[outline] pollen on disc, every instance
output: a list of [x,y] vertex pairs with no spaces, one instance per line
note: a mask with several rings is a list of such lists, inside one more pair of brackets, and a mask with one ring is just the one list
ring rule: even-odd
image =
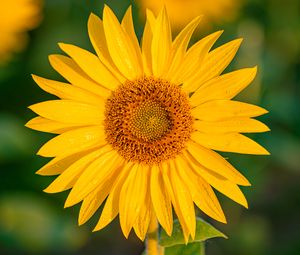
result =
[[132,127],[132,134],[138,138],[147,141],[153,141],[159,139],[168,132],[171,127],[172,122],[168,112],[158,102],[152,101],[146,101],[140,105],[140,106],[133,110],[130,126]]
[[173,158],[177,155],[184,149],[192,131],[193,121],[190,111],[190,107],[187,95],[177,86],[165,80],[151,77],[145,77],[132,81],[128,81],[119,87],[106,102],[106,110],[104,123],[107,141],[126,159],[135,162],[147,164],[155,164]]

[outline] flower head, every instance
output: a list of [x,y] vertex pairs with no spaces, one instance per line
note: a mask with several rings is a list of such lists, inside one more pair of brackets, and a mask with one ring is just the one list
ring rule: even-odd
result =
[[240,38],[232,41],[211,51],[212,46],[223,32],[219,31],[207,36],[188,49],[188,43],[201,18],[195,18],[173,40],[168,16],[164,8],[156,18],[149,10],[143,35],[141,49],[135,34],[130,7],[120,23],[109,7],[105,5],[102,20],[93,14],[89,17],[88,26],[89,36],[97,55],[70,44],[59,44],[60,48],[69,56],[50,55],[50,64],[69,82],[61,82],[33,76],[37,84],[44,90],[60,98],[29,106],[39,116],[26,123],[29,128],[59,135],[44,144],[37,154],[54,158],[36,173],[43,175],[59,175],[45,191],[49,194],[71,189],[65,204],[66,208],[82,202],[79,217],[79,224],[85,223],[104,202],[104,207],[95,230],[99,230],[108,225],[119,213],[120,225],[126,237],[133,227],[139,238],[143,240],[147,231],[151,217],[156,217],[163,228],[171,235],[173,222],[172,209],[176,213],[186,238],[195,236],[195,216],[194,203],[206,214],[221,222],[226,222],[224,214],[212,187],[247,208],[247,202],[238,185],[246,186],[250,185],[246,178],[214,150],[250,154],[269,154],[265,149],[241,133],[262,132],[269,130],[266,125],[252,118],[268,112],[257,106],[231,100],[255,78],[256,67],[243,69],[225,74],[221,74],[234,57],[241,42]]
[[8,60],[11,56],[12,52],[22,50],[27,40],[26,33],[29,30],[37,26],[40,20],[41,1],[37,0],[10,0],[8,1],[0,1],[0,32],[1,36],[0,45],[0,63]]

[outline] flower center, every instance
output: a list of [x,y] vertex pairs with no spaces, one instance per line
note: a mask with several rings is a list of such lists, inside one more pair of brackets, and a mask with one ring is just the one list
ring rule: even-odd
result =
[[186,142],[190,139],[190,135],[193,130],[193,120],[190,111],[189,101],[187,95],[183,93],[179,86],[172,84],[166,80],[149,77],[145,77],[132,81],[127,81],[112,93],[111,97],[107,99],[104,124],[106,135],[106,139],[121,156],[130,161],[151,165],[176,157],[186,146]]
[[157,102],[147,101],[143,103],[133,111],[131,122],[132,130],[133,135],[145,141],[153,141],[159,139],[168,132],[171,126],[171,120],[169,115],[167,111]]

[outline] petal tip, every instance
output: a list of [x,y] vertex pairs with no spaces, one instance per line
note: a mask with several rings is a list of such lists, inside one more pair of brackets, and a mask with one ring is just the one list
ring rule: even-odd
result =
[[31,74],[31,76],[35,83],[39,85],[39,83],[43,78],[34,74]]
[[235,40],[237,44],[241,44],[242,43],[244,39],[242,38],[238,38]]
[[75,193],[76,191],[74,190],[74,186],[73,188],[69,194],[65,202],[64,207],[65,208],[67,208],[75,205],[82,201],[82,198],[77,199],[79,198],[78,197],[76,193]]
[[227,43],[229,45],[231,45],[232,49],[235,49],[233,50],[237,51],[241,45],[241,43],[242,43],[244,39],[242,38],[239,38],[235,39]]
[[89,16],[89,19],[94,18],[98,18],[98,17],[95,13],[91,12]]
[[222,209],[223,208],[219,208],[222,210],[218,211],[217,212],[217,218],[214,217],[214,219],[215,219],[220,222],[224,224],[227,224],[227,220],[225,215]]
[[241,186],[252,186],[250,182],[249,182],[247,178],[246,178],[242,175],[240,175],[239,182],[240,183],[235,183]]
[[129,5],[126,11],[127,12],[132,13],[132,5]]
[[146,11],[146,15],[147,19],[151,16],[156,18],[152,11],[153,10],[151,10],[147,8]]
[[258,144],[259,146],[259,150],[257,154],[258,155],[271,155],[271,153],[266,149],[262,146]]
[[105,15],[109,14],[113,14],[113,12],[110,7],[106,4],[104,4],[103,13],[103,19]]
[[258,69],[258,66],[257,65],[251,68],[250,69],[252,73],[252,76],[255,77],[257,73]]
[[252,185],[247,179],[243,184],[243,186],[247,186],[248,187],[252,186]]
[[78,221],[78,226],[81,226],[87,222],[87,219],[84,218],[80,215],[82,214],[79,214]]
[[44,175],[42,169],[42,168],[38,170],[35,172],[35,174],[40,175],[44,176],[42,175]]
[[59,48],[63,50],[64,50],[64,47],[65,49],[68,44],[60,42],[61,43],[58,43]]
[[127,232],[124,232],[123,230],[123,234],[126,239],[128,239],[130,232],[131,231]]
[[223,216],[225,217],[221,219],[220,222],[226,224],[227,224],[227,220],[225,216]]
[[99,231],[105,227],[105,225],[103,225],[101,218],[101,216],[99,221],[92,231],[93,232]]
[[49,56],[48,54],[48,59],[51,64],[52,60],[53,62],[55,58],[56,58],[57,54],[50,54]]
[[[31,128],[31,121],[33,120],[30,120],[24,124],[25,127],[30,128]],[[28,108],[29,108],[29,107],[28,106]]]
[[220,30],[215,32],[212,34],[216,35],[217,38],[221,36],[223,34],[224,30]]
[[244,201],[240,201],[242,202],[240,204],[247,209],[249,209],[249,206],[247,201],[245,197]]
[[167,228],[169,229],[165,229],[165,230],[167,234],[167,235],[171,237],[172,235],[173,230],[173,226],[169,227]]
[[33,79],[34,81],[37,76],[38,78],[38,76],[34,74],[31,74],[31,76]]
[[68,208],[74,205],[73,201],[72,201],[69,199],[68,199],[65,201],[64,208]]
[[56,192],[51,192],[51,188],[50,190],[48,187],[44,189],[43,192],[50,194],[54,193]]
[[35,111],[33,110],[35,106],[35,104],[31,105],[26,107],[32,111]]
[[43,157],[53,157],[51,156],[50,156],[45,152],[43,148],[41,148],[37,151],[36,155]]

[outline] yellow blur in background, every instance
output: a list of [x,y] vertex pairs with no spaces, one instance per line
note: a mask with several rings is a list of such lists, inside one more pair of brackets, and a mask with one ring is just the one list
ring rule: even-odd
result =
[[142,15],[144,15],[147,8],[153,10],[157,15],[164,5],[167,9],[168,13],[170,17],[171,23],[175,29],[180,29],[195,17],[199,15],[204,15],[204,20],[207,24],[207,25],[211,22],[220,24],[221,22],[234,20],[237,16],[239,11],[242,4],[242,0],[140,0],[136,2],[142,7],[141,10]]
[[25,46],[27,42],[28,38],[26,32],[36,27],[40,23],[42,11],[42,5],[41,1],[37,0],[10,0],[6,1],[2,0],[0,3],[0,64],[9,60],[13,52],[21,51]]

